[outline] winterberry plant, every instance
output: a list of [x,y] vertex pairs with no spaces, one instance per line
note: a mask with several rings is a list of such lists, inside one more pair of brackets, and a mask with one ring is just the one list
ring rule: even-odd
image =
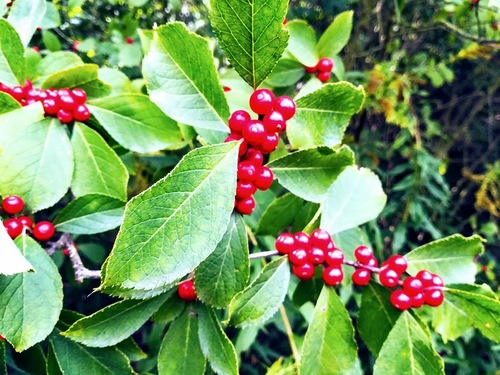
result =
[[[39,24],[46,28],[58,8],[43,0],[16,0],[0,21],[0,67],[0,193],[2,200],[0,235],[0,331],[0,369],[41,369],[52,374],[86,372],[97,374],[239,374],[256,362],[243,355],[248,338],[274,329],[288,359],[277,359],[269,373],[344,374],[359,372],[361,358],[375,375],[409,373],[444,374],[444,362],[434,347],[437,340],[455,340],[474,328],[490,340],[498,341],[500,303],[496,294],[486,286],[474,284],[476,269],[473,259],[484,251],[481,237],[454,235],[417,247],[405,254],[389,254],[383,246],[371,243],[362,224],[375,221],[387,202],[380,178],[369,169],[356,166],[354,151],[342,142],[351,118],[362,109],[365,97],[363,88],[341,80],[339,53],[349,40],[353,12],[341,12],[316,43],[315,31],[303,21],[284,22],[288,4],[285,0],[211,0],[210,22],[217,42],[231,66],[218,70],[210,42],[176,21],[139,33],[139,38],[116,38],[125,48],[141,44],[144,53],[139,80],[131,81],[118,71],[97,65],[70,50],[83,51],[89,46],[66,41],[68,51],[41,51],[34,60],[30,42]],[[374,355],[368,362],[357,353],[365,347]],[[313,66],[317,75],[306,76],[304,67]]]

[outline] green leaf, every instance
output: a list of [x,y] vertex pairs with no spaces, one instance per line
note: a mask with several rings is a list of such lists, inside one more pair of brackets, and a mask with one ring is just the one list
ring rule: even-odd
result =
[[116,347],[128,357],[130,361],[134,362],[142,360],[148,358],[148,356],[137,344],[132,337],[131,337],[121,342],[116,345]]
[[198,331],[198,319],[190,309],[186,309],[182,315],[172,323],[169,329],[163,339],[158,356],[158,371],[159,375],[203,375],[205,371],[206,362],[200,346]]
[[248,242],[245,224],[241,216],[237,214],[233,214],[226,231],[224,235],[213,252],[197,268],[195,274],[195,282],[198,298],[205,303],[216,307],[223,308],[227,306],[235,294],[244,289],[248,282],[250,270],[250,264],[248,256]]
[[428,243],[413,250],[404,256],[408,262],[408,273],[414,275],[420,270],[425,269],[440,275],[446,283],[474,283],[477,267],[474,258],[483,253],[484,250],[482,237],[475,235],[470,237],[466,237],[456,234],[451,236]]
[[59,12],[57,8],[54,4],[50,2],[46,2],[47,7],[44,16],[39,25],[42,29],[51,29],[59,27],[61,24],[61,18]]
[[6,346],[5,341],[1,340],[0,341],[0,375],[7,375],[6,360]]
[[14,110],[17,109],[21,108],[21,104],[14,99],[11,95],[1,92],[0,93],[0,114],[6,113]]
[[227,132],[226,122],[229,115],[229,109],[221,86],[218,79],[212,55],[209,49],[207,40],[188,31],[183,23],[170,23],[157,29],[149,51],[143,62],[143,71],[147,84],[151,100],[166,114],[173,119],[181,123],[202,128]]
[[5,275],[12,275],[33,270],[33,266],[26,260],[15,245],[13,241],[9,236],[0,218],[0,259],[3,259],[0,263],[0,274]]
[[324,146],[333,147],[340,143],[351,116],[358,112],[363,106],[365,95],[364,91],[362,87],[357,87],[347,82],[339,82],[324,85],[319,89],[297,100],[297,111],[295,115],[287,124],[287,134],[293,148],[309,148],[317,146]]
[[445,291],[445,301],[454,305],[456,309],[467,316],[469,323],[479,330],[487,338],[496,342],[500,342],[500,300],[493,294],[480,294],[469,285],[465,284],[458,284],[448,287]]
[[[129,78],[124,73],[119,70],[113,68],[105,67],[100,67],[98,74],[99,79],[105,83],[111,86],[111,90],[110,95],[113,96],[129,93],[133,92],[132,84]],[[91,112],[94,114],[94,111]],[[89,104],[89,102],[86,103]]]
[[161,323],[169,323],[178,317],[184,310],[186,306],[186,302],[179,297],[176,288],[169,290],[167,299],[164,303],[152,317],[153,321]]
[[296,61],[295,60],[282,58],[278,62],[272,72],[266,80],[264,84],[276,87],[285,87],[294,85],[304,76],[305,72],[303,65]]
[[408,312],[406,311],[401,314],[393,328],[389,334],[380,351],[374,366],[373,375],[387,375],[444,374],[444,369],[443,362],[432,346],[430,337],[428,332],[423,330],[422,325]]
[[400,314],[399,310],[392,306],[390,299],[390,290],[376,283],[370,282],[367,286],[363,288],[361,303],[357,325],[359,333],[363,341],[373,354],[377,355],[386,339],[396,322]]
[[58,319],[62,306],[63,295],[61,278],[57,268],[49,257],[36,241],[26,235],[22,235],[15,240],[16,245],[20,248],[21,252],[35,267],[35,272],[24,273],[11,276],[0,276],[0,317],[0,332],[14,347],[16,351],[23,351],[46,338],[53,329]]
[[267,207],[259,220],[256,233],[260,235],[271,235],[276,236],[285,228],[293,223],[304,204],[304,201],[291,193],[288,193],[272,201]]
[[73,147],[75,162],[75,169],[71,186],[72,191],[76,197],[92,194],[101,194],[116,198],[123,201],[127,200],[127,193],[128,173],[126,168],[121,160],[114,151],[97,132],[82,123],[76,122],[73,131],[71,142]]
[[43,82],[47,77],[64,69],[68,69],[79,66],[83,66],[83,63],[79,56],[73,53],[66,51],[60,51],[51,53],[41,60],[37,67],[37,73],[38,77],[41,77],[39,80]]
[[20,84],[24,84],[24,82],[26,71],[24,55],[24,47],[15,29],[5,19],[0,19],[0,82],[7,85],[11,86]]
[[209,256],[224,234],[234,207],[234,197],[236,186],[236,166],[238,155],[238,143],[232,142],[223,144],[198,148],[184,156],[173,171],[150,188],[132,199],[127,203],[124,220],[107,265],[104,286],[119,286],[126,289],[154,289],[170,283],[190,272]]
[[365,168],[359,168],[355,166],[349,166],[344,169],[328,190],[324,203],[320,227],[326,229],[332,234],[348,229],[353,228],[376,218],[382,210],[386,202],[386,196],[383,191],[380,180],[373,172]]
[[[92,348],[81,345],[60,335],[57,329],[54,334],[50,336],[50,342],[57,362],[61,370],[65,374],[81,374],[83,370],[85,374],[101,375],[132,374],[136,374],[131,367],[127,357],[115,347],[107,348]],[[82,363],[84,367],[82,370]]]
[[347,44],[351,35],[352,27],[353,11],[347,11],[339,14],[322,35],[318,43],[318,53],[321,58],[326,57],[332,58],[338,54]]
[[157,297],[145,300],[126,300],[115,303],[104,308],[89,316],[83,318],[75,322],[69,329],[61,334],[86,346],[95,347],[105,347],[114,345],[124,340],[130,336],[142,326],[160,307],[166,300],[168,296],[166,293]]
[[251,0],[243,2],[236,0],[211,0],[211,7],[210,18],[212,27],[216,36],[230,63],[247,83],[254,88],[258,87],[272,71],[286,47],[289,34],[282,26],[287,9],[288,2],[280,0]]
[[47,353],[47,360],[46,367],[47,375],[64,375],[61,370],[57,361],[54,351],[53,347],[49,342]]
[[127,94],[95,100],[89,102],[89,108],[92,114],[112,137],[121,145],[126,148],[133,151],[142,153],[153,152],[165,149],[176,149],[186,144],[183,140],[181,132],[176,122],[168,117],[153,103],[145,95]]
[[73,157],[70,141],[65,129],[56,118],[43,118],[43,109],[40,102],[26,107],[0,115],[0,127],[2,135],[0,143],[0,194],[6,195],[14,194],[23,197],[28,209],[34,212],[53,206],[65,195],[70,185],[73,168]]
[[268,166],[272,171],[282,186],[295,195],[308,201],[319,203],[325,199],[329,188],[339,175],[346,167],[354,164],[354,154],[349,147],[345,146],[336,150],[325,147],[321,147],[294,152],[271,162]]
[[260,324],[273,316],[285,299],[290,277],[290,272],[287,257],[281,257],[267,264],[256,279],[245,289],[234,297],[231,301],[229,307],[229,316],[228,320],[231,325],[243,327]]
[[303,66],[313,67],[317,65],[318,59],[316,36],[314,29],[304,21],[300,20],[294,20],[287,23],[286,28],[290,32],[290,37],[287,49]]
[[324,286],[316,305],[312,321],[305,335],[302,351],[300,367],[300,372],[303,374],[325,375],[330,374],[353,374],[357,356],[357,349],[354,337],[354,329],[348,312],[336,292],[334,288]]
[[12,5],[8,16],[8,20],[18,33],[24,48],[28,45],[32,37],[36,30],[40,25],[46,11],[46,0],[15,0]]
[[42,33],[42,40],[45,46],[49,51],[53,52],[60,51],[62,47],[61,48],[61,44],[59,40],[55,34],[48,30],[43,30]]
[[235,349],[232,343],[227,336],[222,328],[220,323],[212,310],[204,305],[199,304],[197,309],[199,320],[199,338],[202,351],[209,362],[212,369],[218,374],[225,375],[238,374],[238,361]]

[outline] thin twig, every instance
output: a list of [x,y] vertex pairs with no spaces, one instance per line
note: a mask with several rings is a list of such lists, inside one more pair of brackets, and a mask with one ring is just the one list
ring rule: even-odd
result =
[[273,250],[271,251],[267,251],[255,253],[253,253],[249,255],[249,259],[255,259],[268,257],[278,255],[280,255],[278,251],[277,250]]
[[461,37],[478,43],[479,44],[483,44],[491,46],[496,48],[500,48],[500,40],[488,39],[476,36],[466,32],[458,28],[450,22],[443,20],[438,21],[441,25],[443,29],[447,30]]
[[300,355],[293,335],[293,331],[289,320],[286,313],[286,310],[282,304],[279,309],[284,325],[284,326],[288,339],[294,359],[296,368],[298,368],[300,363]]

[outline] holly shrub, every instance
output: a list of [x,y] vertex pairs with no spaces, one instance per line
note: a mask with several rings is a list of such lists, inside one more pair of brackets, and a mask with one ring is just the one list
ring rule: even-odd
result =
[[[0,244],[0,372],[46,374],[216,374],[265,373],[264,366],[250,372],[256,360],[239,355],[273,324],[279,327],[284,342],[275,342],[286,355],[266,370],[270,374],[358,374],[368,364],[357,354],[366,348],[374,355],[369,371],[378,374],[443,374],[445,362],[436,350],[436,336],[444,342],[456,340],[475,329],[494,342],[500,341],[500,300],[487,284],[475,284],[476,259],[484,250],[482,237],[455,234],[386,258],[373,249],[361,225],[376,219],[387,204],[382,182],[372,170],[356,166],[356,154],[342,141],[350,119],[364,107],[365,89],[342,80],[345,72],[340,54],[351,36],[353,12],[341,12],[319,37],[309,24],[300,20],[286,21],[287,0],[210,0],[209,20],[219,47],[214,58],[214,42],[195,33],[182,22],[170,22],[150,30],[124,31],[122,46],[133,45],[143,78],[132,81],[120,72],[99,65],[79,45],[69,44],[66,50],[50,46],[52,30],[60,26],[58,2],[19,0],[0,3],[0,86],[0,193],[2,198]],[[47,48],[32,48],[41,24]]]

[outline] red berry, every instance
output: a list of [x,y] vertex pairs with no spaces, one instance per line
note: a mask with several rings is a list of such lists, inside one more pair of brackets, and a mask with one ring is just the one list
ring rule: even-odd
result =
[[71,94],[74,99],[75,103],[79,104],[83,104],[85,103],[87,99],[87,95],[85,91],[84,90],[79,88],[74,88],[76,89],[71,90]]
[[334,65],[332,60],[328,58],[321,58],[318,62],[316,67],[319,72],[328,72],[328,73],[332,71]]
[[236,194],[236,198],[239,200],[250,197],[256,192],[257,188],[250,182],[241,181],[237,181]]
[[83,122],[87,121],[90,117],[90,111],[86,105],[84,104],[80,104],[74,109],[73,113],[75,120]]
[[22,224],[18,219],[12,218],[13,219],[8,219],[3,222],[3,224],[9,236],[13,239],[17,237],[22,234],[23,229],[23,225]]
[[10,87],[0,82],[0,92],[9,93],[10,93],[11,89]]
[[411,301],[412,303],[411,297],[406,294],[403,290],[396,290],[391,293],[390,300],[393,306],[402,311],[407,310],[411,307]]
[[129,44],[133,44],[134,42],[134,41],[132,37],[127,37],[125,40],[126,43]]
[[29,79],[25,79],[24,86],[25,91],[29,91],[29,90],[33,89],[33,84],[31,80]]
[[72,111],[75,109],[76,103],[72,95],[68,94],[65,94],[61,95],[60,93],[59,100],[59,107],[67,111]]
[[265,190],[269,189],[273,182],[273,180],[274,176],[272,172],[268,167],[263,166],[257,168],[256,177],[254,181],[254,185],[260,190]]
[[411,296],[411,307],[414,308],[418,308],[422,306],[425,302],[425,296],[424,291],[413,296]]
[[292,271],[299,279],[303,280],[307,280],[311,279],[314,275],[314,266],[310,263],[305,263],[301,265],[293,265],[292,267]]
[[73,121],[73,113],[70,111],[65,110],[63,109],[59,109],[57,113],[57,117],[60,121],[61,123],[66,124],[71,123],[69,122]]
[[387,267],[383,267],[379,274],[379,280],[382,285],[386,287],[390,288],[394,287],[399,284],[400,275],[394,270],[391,268]]
[[247,161],[243,161],[238,164],[237,177],[239,180],[247,182],[252,182],[256,179],[257,175],[257,170],[256,168],[251,162]]
[[250,97],[249,104],[250,102],[250,107],[255,113],[260,114],[264,114],[262,115],[269,113],[273,109],[275,98],[274,94],[270,90],[266,89],[259,89],[254,91]]
[[246,154],[243,160],[251,162],[256,168],[262,166],[264,161],[263,154],[259,151],[253,148],[249,148],[246,153]]
[[421,270],[416,274],[416,278],[418,278],[422,283],[425,289],[426,288],[430,286],[433,286],[433,274],[426,270]]
[[288,19],[287,21],[286,17],[282,23],[284,25],[286,25],[288,23]]
[[277,251],[281,254],[287,254],[294,250],[296,247],[294,236],[290,233],[281,233],[277,238],[275,242],[275,246]]
[[33,221],[30,217],[26,216],[20,216],[22,217],[18,217],[19,222],[25,227],[30,228],[34,227],[33,226]]
[[314,246],[309,249],[308,255],[308,259],[313,265],[317,265],[322,264],[325,260],[325,251],[318,247],[314,247]]
[[5,341],[5,337],[1,335],[0,334],[0,339],[1,341]]
[[78,51],[78,48],[81,43],[80,41],[74,41],[71,47],[72,50],[76,52]]
[[354,272],[352,276],[352,280],[354,284],[361,286],[364,286],[368,284],[371,278],[371,272],[367,270],[362,268],[357,268]]
[[422,283],[418,278],[410,276],[406,278],[405,278],[403,282],[403,289],[408,295],[413,297],[414,296],[422,292],[424,288]]
[[13,86],[10,91],[10,95],[15,99],[18,101],[22,101],[20,100],[24,99],[25,95],[24,89],[20,86]]
[[378,268],[378,260],[376,258],[372,257],[366,265],[371,267]]
[[16,214],[22,211],[24,207],[24,202],[22,198],[18,196],[12,195],[14,196],[8,196],[3,199],[2,204],[2,208],[4,212],[11,215]]
[[197,299],[197,296],[193,280],[183,280],[178,286],[178,294],[181,299],[187,301],[193,301]]
[[408,266],[406,259],[401,255],[393,255],[384,263],[386,264],[392,269],[396,271],[400,275],[404,273],[406,270]]
[[265,127],[267,132],[270,133],[280,132],[284,130],[286,126],[285,120],[283,115],[280,111],[276,110],[273,110],[264,116],[262,121]]
[[38,46],[34,46],[33,45],[32,50],[38,53],[40,52],[40,50]]
[[313,231],[310,236],[311,241],[312,245],[313,245],[320,248],[324,250],[326,250],[329,245],[332,241],[331,237],[328,231],[324,230],[325,229],[318,228]]
[[302,265],[306,263],[308,259],[308,255],[307,251],[301,248],[296,248],[289,253],[288,256],[290,262],[295,265]]
[[362,264],[367,265],[373,257],[373,253],[371,249],[370,249],[366,246],[362,245],[364,246],[358,246],[354,251],[354,255],[358,262]]
[[265,154],[268,154],[274,151],[277,147],[279,142],[279,138],[277,134],[275,133],[267,133],[265,140],[264,140],[260,146],[260,150]]
[[223,86],[223,90],[224,92],[228,92],[231,91],[231,88],[227,86]]
[[258,120],[248,120],[244,125],[242,129],[242,134],[246,141],[252,145],[260,145],[265,141],[267,133],[264,126],[262,122]]
[[291,97],[285,96],[281,96],[276,99],[274,106],[274,109],[280,112],[283,116],[285,120],[285,121],[290,119],[295,115],[296,111],[296,105],[294,101]]
[[317,74],[317,78],[322,82],[327,82],[330,78],[330,72],[320,72]]
[[253,197],[249,197],[241,200],[237,200],[236,202],[236,206],[235,207],[238,212],[245,215],[248,215],[252,213],[256,206],[255,201]]
[[55,232],[55,228],[53,224],[51,222],[47,221],[42,221],[35,224],[35,225],[33,229],[33,236],[39,241],[45,241],[49,240],[53,236]]
[[242,110],[237,110],[232,113],[228,120],[228,125],[232,132],[234,132],[241,133],[244,125],[251,119],[250,115],[246,111]]
[[326,252],[325,256],[325,260],[328,265],[333,266],[339,266],[343,263],[344,259],[344,255],[341,249],[335,247],[331,247],[333,248]]
[[436,290],[426,290],[424,293],[425,304],[430,305],[428,306],[436,307],[442,304],[444,300],[444,295],[442,291],[443,290],[438,290],[434,289]]
[[311,247],[311,243],[309,235],[306,233],[301,231],[294,234],[295,242],[296,240],[297,246],[298,246],[307,250]]
[[[234,133],[225,138],[224,143],[235,141],[238,141],[243,138],[242,137],[241,135],[237,133]],[[239,147],[238,154],[240,156],[241,156],[245,154],[248,148],[248,144],[246,141],[242,141]]]
[[332,266],[324,269],[322,276],[325,284],[331,286],[335,286],[339,285],[342,281],[344,276],[343,272],[341,268],[337,266]]
[[444,286],[444,282],[442,278],[439,275],[433,274],[432,281],[432,286],[435,286],[440,287]]
[[306,73],[311,74],[313,74],[317,72],[317,67],[315,66],[312,67],[304,66]]

